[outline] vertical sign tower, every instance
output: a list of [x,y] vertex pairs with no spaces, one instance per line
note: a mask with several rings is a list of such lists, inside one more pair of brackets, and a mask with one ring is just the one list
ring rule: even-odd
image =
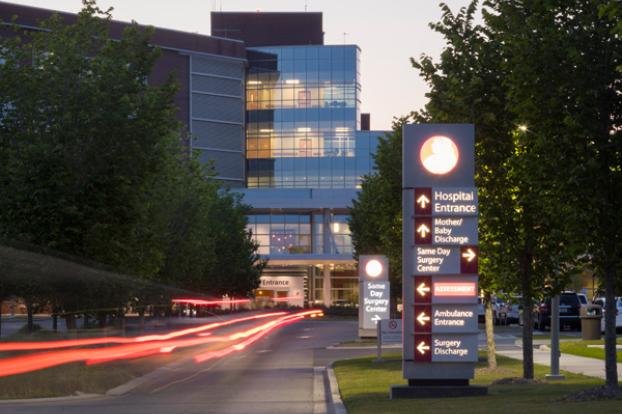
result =
[[377,324],[383,319],[389,319],[390,315],[390,283],[388,280],[388,260],[386,256],[378,255],[361,255],[359,258],[359,337],[377,337]]
[[408,386],[392,386],[390,398],[416,398],[420,397],[482,395],[488,392],[486,388],[469,386],[477,360],[478,329],[477,320],[478,274],[478,206],[477,191],[474,185],[474,126],[466,124],[413,124],[404,126],[403,133],[403,305],[403,375],[408,381]]

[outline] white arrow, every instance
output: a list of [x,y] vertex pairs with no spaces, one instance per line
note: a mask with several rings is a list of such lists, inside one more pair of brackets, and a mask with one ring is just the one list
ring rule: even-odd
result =
[[418,293],[422,296],[426,296],[426,293],[430,292],[430,287],[426,286],[425,282],[422,282],[416,289]]
[[380,316],[376,315],[375,315],[370,319],[374,322],[377,322],[381,320]]
[[422,194],[417,200],[417,204],[418,202],[420,204],[421,208],[425,208],[426,206],[430,201],[425,195],[426,194]]
[[422,341],[417,347],[416,349],[423,355],[425,355],[426,351],[428,351],[430,350],[430,346],[426,345],[424,341]]
[[426,237],[426,233],[429,233],[430,231],[430,230],[425,224],[421,224],[417,230],[421,235],[421,237],[425,238]]
[[430,321],[430,317],[425,314],[425,312],[421,312],[416,318],[419,323],[424,326],[425,326],[426,322],[428,322]]
[[476,257],[476,253],[471,249],[469,247],[466,252],[462,254],[462,257],[466,258],[468,262],[470,262]]

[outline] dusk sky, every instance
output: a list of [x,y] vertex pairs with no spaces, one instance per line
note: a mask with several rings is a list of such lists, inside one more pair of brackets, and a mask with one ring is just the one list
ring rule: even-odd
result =
[[[321,11],[324,15],[325,44],[341,44],[346,43],[359,45],[361,49],[362,112],[371,112],[371,125],[373,129],[389,129],[392,118],[422,107],[426,101],[425,95],[427,88],[409,62],[411,56],[419,57],[422,53],[437,57],[443,45],[441,37],[429,28],[428,23],[439,20],[441,14],[438,0],[307,0],[215,0],[99,0],[100,8],[114,7],[113,18],[124,21],[135,20],[139,23],[210,35],[210,11],[304,11],[306,2],[308,11]],[[81,0],[10,0],[10,2],[77,13],[81,6]],[[444,0],[455,11],[468,4],[470,0]]]

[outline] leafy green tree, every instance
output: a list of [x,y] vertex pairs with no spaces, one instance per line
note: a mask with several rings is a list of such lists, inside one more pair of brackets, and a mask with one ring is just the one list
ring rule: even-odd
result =
[[[613,302],[622,267],[622,170],[622,139],[622,94],[619,68],[622,60],[622,40],[616,32],[621,26],[622,18],[614,6],[609,14],[598,15],[612,2],[594,0],[558,1],[489,1],[492,12],[487,19],[506,47],[510,106],[519,119],[529,127],[524,134],[516,135],[527,162],[523,164],[524,171],[515,170],[541,190],[536,193],[525,187],[524,196],[529,192],[540,198],[552,199],[547,216],[554,221],[540,223],[559,234],[558,250],[586,254],[604,287],[607,299],[605,316],[606,382],[611,388],[618,385],[616,361],[615,306]],[[539,208],[533,215],[538,217],[542,212]]]
[[174,119],[173,95],[176,89],[171,81],[160,86],[147,85],[147,79],[159,51],[149,45],[150,32],[131,25],[118,42],[108,38],[106,29],[111,15],[99,9],[89,0],[79,15],[76,24],[67,25],[57,15],[41,24],[45,31],[27,33],[27,42],[1,38],[0,46],[5,62],[0,68],[1,103],[4,109],[0,130],[0,150],[4,161],[0,167],[0,232],[3,237],[27,242],[98,261],[137,274],[149,274],[157,270],[163,258],[149,235],[150,227],[142,216],[146,185],[175,147],[179,126]]
[[402,145],[402,126],[408,121],[409,117],[402,117],[393,122],[393,131],[380,139],[374,158],[375,172],[363,178],[362,189],[353,203],[350,213],[349,225],[352,233],[353,244],[356,255],[373,254],[381,254],[386,255],[389,261],[389,277],[391,284],[391,302],[395,305],[401,299],[402,289],[402,205],[401,201],[402,181],[401,161]]
[[110,12],[99,9],[94,0],[84,0],[84,6],[75,24],[66,24],[57,14],[41,23],[41,30],[17,31],[18,37],[0,37],[0,109],[0,238],[23,243],[102,265],[116,272],[138,276],[126,279],[62,277],[34,282],[34,276],[26,275],[16,290],[23,297],[34,297],[33,286],[46,292],[43,298],[48,299],[65,315],[70,326],[75,312],[84,311],[105,322],[108,312],[117,312],[131,302],[143,309],[148,305],[166,303],[175,290],[165,287],[163,283],[207,294],[219,294],[229,288],[236,293],[247,292],[257,285],[261,264],[246,228],[246,210],[239,200],[222,188],[181,145],[182,128],[175,118],[177,110],[174,104],[176,86],[172,78],[160,85],[149,84],[149,75],[160,52],[149,43],[152,31],[131,23],[118,40],[108,38]]

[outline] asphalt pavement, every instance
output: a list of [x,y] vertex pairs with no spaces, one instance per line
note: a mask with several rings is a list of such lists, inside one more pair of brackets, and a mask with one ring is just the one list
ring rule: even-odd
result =
[[272,414],[331,413],[330,394],[324,368],[335,359],[371,354],[369,349],[353,350],[325,349],[336,343],[357,338],[357,321],[304,320],[275,331],[245,350],[217,360],[199,364],[189,361],[173,366],[161,368],[145,382],[122,396],[104,396],[78,400],[8,403],[0,404],[0,412],[4,414],[19,413],[84,413],[93,414],[108,413],[157,414],[192,413],[255,414],[268,413]]

